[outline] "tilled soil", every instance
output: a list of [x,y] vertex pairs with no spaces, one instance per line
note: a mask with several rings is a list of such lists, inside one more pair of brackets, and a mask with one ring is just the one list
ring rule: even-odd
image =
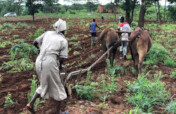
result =
[[[69,111],[70,114],[100,114],[105,113],[110,114],[126,112],[132,108],[133,108],[125,99],[127,94],[126,90],[126,86],[124,81],[134,81],[138,77],[133,76],[132,72],[128,68],[134,65],[133,64],[132,60],[123,61],[119,59],[119,53],[118,51],[116,59],[118,64],[126,69],[127,69],[125,73],[121,73],[121,78],[118,79],[118,92],[115,94],[109,97],[105,104],[109,105],[105,108],[101,108],[97,106],[103,102],[96,99],[92,101],[82,100],[77,96],[75,91],[72,92],[72,96],[70,96],[62,102],[62,109]],[[17,114],[21,112],[25,113],[29,113],[25,107],[27,103],[27,94],[30,90],[31,81],[28,79],[32,79],[32,75],[36,75],[35,71],[26,71],[18,73],[11,74],[6,71],[0,71],[0,114]],[[75,35],[80,35],[77,40],[71,42],[80,42],[82,49],[78,47],[74,47],[73,44],[69,44],[70,51],[68,60],[66,60],[66,64],[71,64],[75,61],[74,65],[68,65],[68,72],[74,71],[82,68],[83,69],[88,67],[100,57],[103,53],[99,44],[91,48],[90,37],[89,29],[79,25],[80,19],[72,19],[72,23],[76,26],[71,26],[66,35],[67,38],[70,38]],[[9,29],[10,33],[5,32],[0,34],[1,37],[3,37],[3,41],[8,41],[9,39],[13,42],[14,39],[12,39],[13,35],[20,35],[15,39],[24,39],[30,44],[32,44],[33,40],[29,39],[29,34],[34,32],[39,28],[44,28],[45,31],[52,30],[51,24],[53,24],[58,18],[38,18],[34,23],[29,19],[10,19],[6,21],[1,21],[1,24],[5,22],[9,22],[15,24],[18,22],[24,22],[29,25],[33,25],[36,27],[28,29],[22,28],[18,28],[14,30],[10,30]],[[166,83],[166,88],[170,91],[172,95],[176,94],[175,84],[176,86],[175,80],[171,79],[168,75],[174,70],[161,64],[158,65],[160,66],[154,70],[161,70],[165,76],[162,81]],[[93,78],[99,80],[99,76],[105,72],[107,66],[105,60],[105,56],[92,70],[93,74]],[[34,110],[38,113],[54,113],[54,106],[56,106],[52,104],[47,100]],[[0,67],[3,62],[10,60],[9,52],[11,47],[12,46],[8,45],[4,48],[0,48]],[[9,91],[12,95],[12,100],[17,103],[8,108],[4,108],[5,97],[6,97]],[[155,107],[162,112],[164,112],[163,107],[159,107]],[[86,74],[82,74],[81,80],[86,79]],[[75,77],[74,76],[68,83],[74,83]],[[81,54],[77,55],[73,55],[74,51],[77,51]],[[76,66],[83,61],[86,62],[80,66]],[[91,22],[91,19],[85,19],[86,22]],[[106,21],[109,22],[114,20],[110,19]],[[35,55],[32,60],[35,61]],[[68,23],[71,20],[67,20]],[[91,55],[95,56],[91,58]],[[97,22],[100,24],[100,21]]]

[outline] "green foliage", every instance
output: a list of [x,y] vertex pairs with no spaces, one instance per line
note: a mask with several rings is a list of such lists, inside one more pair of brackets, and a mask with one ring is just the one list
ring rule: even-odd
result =
[[4,107],[8,108],[9,107],[12,105],[18,103],[16,102],[15,102],[11,99],[12,97],[11,93],[9,91],[8,94],[5,98],[5,100]]
[[[30,79],[31,83],[32,81],[30,88],[31,89],[30,93],[27,94],[28,102],[30,102],[32,98],[35,93],[38,86],[37,83],[36,75],[33,75],[33,79]],[[39,98],[37,98],[34,105],[35,107],[39,105],[41,102]]]
[[164,83],[160,81],[161,76],[162,77],[161,73],[157,73],[159,74],[154,74],[154,79],[155,80],[151,81],[147,79],[148,74],[144,75],[143,73],[137,80],[133,82],[127,82],[128,89],[126,90],[130,93],[127,97],[128,102],[129,102],[133,105],[143,109],[146,111],[150,112],[151,111],[153,106],[157,105],[162,106],[164,106],[169,97],[169,92],[167,92],[165,88],[164,89],[165,85]]
[[24,23],[18,22],[16,26],[20,28],[22,27],[23,28],[28,29],[32,27],[26,23]]
[[94,85],[90,84],[90,79],[91,73],[89,70],[87,73],[86,81],[85,85],[83,84],[78,84],[73,87],[74,90],[75,88],[77,93],[80,97],[80,98],[88,100],[93,100],[94,98],[94,91],[93,90],[95,89]]
[[169,16],[170,18],[175,21],[176,19],[175,13],[176,11],[176,5],[170,5],[168,6]]
[[144,61],[144,64],[151,65],[159,63],[157,62],[162,62],[167,59],[168,55],[169,57],[170,52],[164,48],[161,44],[155,43],[154,43],[151,48],[149,52],[147,53],[145,57],[146,61]]
[[11,69],[7,72],[11,73],[22,72],[20,71],[34,70],[34,61],[33,63],[30,59],[26,58],[21,58],[21,59],[9,61],[7,62],[3,62],[2,66],[0,68],[2,70],[6,70]]
[[80,55],[80,52],[76,51],[75,52],[74,50],[73,55],[77,56],[75,55]]
[[30,56],[37,55],[38,52],[36,48],[32,45],[25,43],[20,43],[22,44],[17,44],[13,46],[12,47],[10,51],[11,59],[12,60],[19,58],[29,58]]
[[171,73],[171,78],[176,79],[176,70]]
[[167,105],[165,110],[170,114],[171,112],[171,114],[175,114],[176,112],[176,101],[172,101]]
[[173,49],[173,52],[175,56],[176,54],[176,49]]
[[13,43],[9,41],[5,41],[1,43],[0,44],[0,48],[4,48],[8,45],[12,45]]
[[130,69],[133,74],[136,74],[136,69],[133,67],[130,68]]
[[34,34],[30,33],[29,37],[32,39],[36,38],[42,35],[44,31],[44,29],[42,28],[41,28],[37,29],[37,30]]
[[4,23],[3,26],[3,28],[14,28],[14,25],[10,23]]
[[143,110],[138,107],[135,108],[130,110],[128,114],[143,114],[145,112],[141,111]]
[[176,65],[174,60],[171,58],[164,60],[164,63],[166,66],[173,67]]
[[121,68],[118,64],[114,64],[116,63],[115,59],[113,62],[113,67],[111,67],[110,60],[108,59],[106,59],[107,64],[108,68],[108,74],[113,77],[118,75],[115,75],[115,72],[118,71],[123,72],[124,70],[122,66]]

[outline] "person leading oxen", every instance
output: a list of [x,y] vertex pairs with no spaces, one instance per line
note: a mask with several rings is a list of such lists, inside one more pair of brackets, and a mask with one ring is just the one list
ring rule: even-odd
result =
[[[35,40],[34,43],[35,46],[40,49],[40,52],[36,60],[35,67],[36,65],[36,71],[39,78],[40,84],[35,93],[32,99],[27,105],[28,110],[34,113],[34,109],[33,108],[35,100],[39,97],[41,97],[45,99],[49,99],[50,98],[54,100],[57,104],[56,109],[57,114],[61,114],[62,113],[60,109],[60,101],[61,101],[67,98],[67,93],[66,95],[65,89],[61,81],[59,73],[59,68],[61,69],[64,61],[64,59],[66,59],[68,55],[68,43],[64,35],[64,31],[66,30],[66,22],[61,19],[59,19],[53,26],[55,30],[56,31],[48,31],[44,33]],[[57,61],[57,57],[59,57],[60,64],[59,65]]]

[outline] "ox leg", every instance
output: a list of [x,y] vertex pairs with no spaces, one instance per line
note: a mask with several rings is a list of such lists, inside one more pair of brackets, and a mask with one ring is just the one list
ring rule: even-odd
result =
[[137,74],[139,70],[138,67],[139,59],[139,55],[137,54],[135,54],[134,57],[134,66],[136,70],[136,72]]
[[141,74],[142,70],[142,63],[144,59],[145,53],[147,52],[143,51],[140,51],[139,54],[139,58],[138,69],[138,71],[139,69],[138,74]]

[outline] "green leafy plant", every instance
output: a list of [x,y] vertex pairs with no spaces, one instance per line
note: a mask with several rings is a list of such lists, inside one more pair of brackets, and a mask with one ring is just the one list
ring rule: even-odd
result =
[[175,66],[175,61],[173,59],[169,58],[169,59],[164,60],[164,63],[166,66],[173,67]]
[[32,39],[36,38],[42,35],[44,31],[44,29],[42,28],[41,28],[37,29],[37,30],[34,34],[30,33],[29,37]]
[[75,55],[80,55],[80,52],[76,51],[75,52],[74,50],[73,55],[77,56]]
[[13,43],[9,41],[5,41],[1,43],[0,44],[0,48],[4,48],[8,45],[12,45]]
[[154,79],[155,80],[151,81],[147,79],[148,74],[145,75],[143,74],[135,81],[131,83],[132,82],[128,82],[126,83],[128,88],[127,91],[130,94],[127,97],[128,102],[129,102],[133,105],[143,109],[146,111],[151,111],[153,106],[157,105],[162,106],[164,106],[169,97],[169,91],[168,93],[164,87],[165,85],[164,83],[160,81],[161,76],[162,77],[161,73],[157,73],[159,74],[154,74]]
[[171,78],[176,79],[176,70],[171,73]]
[[9,91],[8,94],[5,98],[5,100],[4,107],[8,108],[9,107],[12,105],[18,103],[16,102],[15,102],[11,99],[12,97],[11,93]]
[[174,114],[176,113],[176,101],[172,101],[166,106],[165,110],[169,113]]
[[145,57],[146,61],[144,61],[144,64],[151,65],[159,63],[157,62],[162,62],[167,59],[169,54],[170,54],[170,52],[164,48],[161,44],[155,43],[154,43],[151,48],[149,52],[147,53]]
[[92,100],[94,99],[94,91],[92,91],[96,88],[95,87],[90,85],[90,78],[91,72],[89,71],[88,70],[85,84],[78,83],[78,84],[73,87],[73,89],[76,89],[76,91],[79,97],[83,99]]
[[38,51],[37,50],[34,46],[26,43],[20,43],[22,44],[17,44],[13,46],[12,47],[10,51],[11,59],[12,60],[20,58],[29,58],[30,56],[37,55]]
[[2,66],[0,68],[2,70],[6,70],[11,69],[7,72],[11,73],[22,72],[20,71],[34,70],[34,61],[33,63],[30,59],[26,58],[21,58],[21,59],[9,61],[7,62],[3,62]]
[[[31,83],[32,81],[30,88],[31,89],[30,93],[27,94],[28,102],[30,102],[33,96],[34,95],[37,88],[38,87],[37,82],[36,75],[33,75],[33,79],[30,79]],[[37,98],[34,105],[35,107],[39,105],[41,102],[39,98]]]

